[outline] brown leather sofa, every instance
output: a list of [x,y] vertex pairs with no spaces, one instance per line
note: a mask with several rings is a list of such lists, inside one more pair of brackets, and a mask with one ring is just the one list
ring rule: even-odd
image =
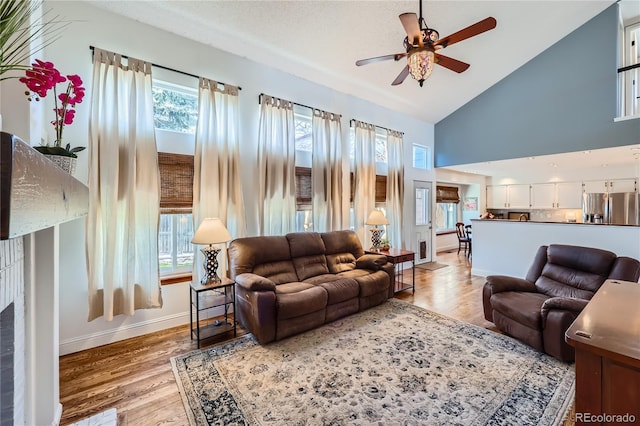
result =
[[538,249],[533,263],[524,279],[506,276],[487,276],[483,291],[484,316],[506,334],[518,339],[537,349],[564,361],[573,362],[575,357],[574,349],[565,342],[565,332],[607,278],[636,282],[640,276],[640,261],[627,257],[618,257],[612,252],[594,248],[552,244]]
[[231,242],[228,249],[230,276],[236,283],[236,317],[244,327],[254,335],[261,344],[284,338],[379,304],[393,296],[394,268],[383,255],[365,255],[357,235],[351,231],[334,231],[325,233],[291,233],[284,236],[269,236],[240,238]]

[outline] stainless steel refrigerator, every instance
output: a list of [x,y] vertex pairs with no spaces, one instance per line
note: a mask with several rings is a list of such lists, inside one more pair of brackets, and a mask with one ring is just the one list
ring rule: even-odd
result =
[[583,211],[583,222],[588,223],[614,224],[621,225],[640,225],[640,198],[637,192],[621,192],[619,193],[584,193],[582,205]]

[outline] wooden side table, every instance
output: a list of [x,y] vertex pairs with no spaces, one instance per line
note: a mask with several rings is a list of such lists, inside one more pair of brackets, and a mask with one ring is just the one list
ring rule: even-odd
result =
[[616,280],[606,280],[564,335],[567,343],[575,348],[576,389],[575,394],[575,421],[576,425],[587,424],[611,424],[634,423],[640,420],[640,338],[640,311],[637,304],[640,299],[640,284],[632,282]]
[[[414,294],[415,292],[415,252],[407,250],[392,248],[388,249],[390,250],[382,250],[376,251],[368,250],[364,253],[371,254],[380,254],[387,257],[388,262],[394,264],[395,272],[395,276],[394,293],[398,293],[407,290],[411,289]],[[402,267],[404,262],[412,262],[412,282],[410,285],[405,283],[403,279],[403,269]]]
[[[237,334],[235,317],[230,319],[230,312],[235,312],[235,282],[228,278],[222,278],[220,282],[208,284],[194,283],[192,282],[190,286],[190,316],[191,340],[197,340],[197,347],[200,348],[201,341],[233,330],[234,338]],[[211,322],[200,318],[201,312],[209,311],[216,308],[224,308],[224,321],[218,320]]]

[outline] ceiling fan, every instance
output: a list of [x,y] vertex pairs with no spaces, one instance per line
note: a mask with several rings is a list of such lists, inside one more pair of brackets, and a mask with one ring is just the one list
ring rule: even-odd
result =
[[407,53],[399,53],[365,59],[357,60],[355,65],[360,66],[375,62],[392,59],[396,61],[407,56],[407,63],[405,67],[391,84],[398,85],[402,83],[409,74],[423,86],[424,81],[431,73],[434,63],[459,73],[463,72],[469,68],[470,64],[436,53],[436,51],[492,29],[496,27],[496,21],[494,17],[489,17],[448,36],[440,39],[439,34],[435,29],[428,27],[422,15],[422,0],[420,0],[419,19],[415,13],[402,13],[399,17],[407,35],[404,40],[404,47]]

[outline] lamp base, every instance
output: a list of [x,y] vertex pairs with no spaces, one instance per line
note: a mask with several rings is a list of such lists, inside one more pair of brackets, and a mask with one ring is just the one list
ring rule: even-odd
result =
[[221,281],[220,277],[217,274],[218,263],[217,259],[218,253],[222,250],[212,247],[214,246],[210,245],[201,249],[204,256],[204,273],[201,282],[202,284],[211,283],[216,283]]
[[372,245],[371,250],[379,251],[381,246],[381,238],[383,233],[383,229],[377,227],[370,229],[371,233],[371,241]]

